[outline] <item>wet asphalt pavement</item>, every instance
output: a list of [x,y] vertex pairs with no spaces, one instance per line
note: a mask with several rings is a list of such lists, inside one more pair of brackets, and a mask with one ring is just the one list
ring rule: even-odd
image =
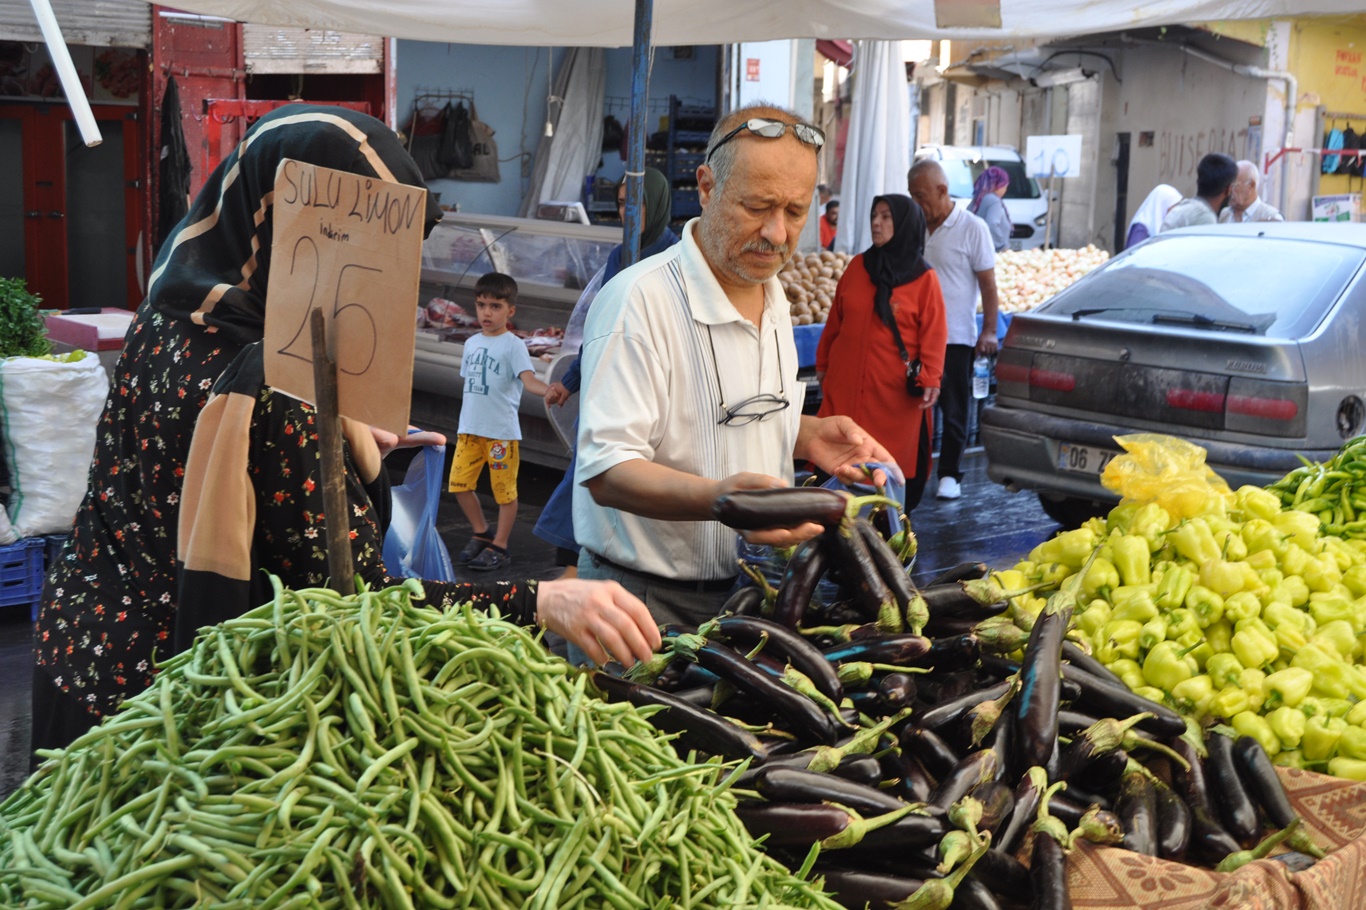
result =
[[[987,479],[985,458],[979,447],[964,455],[963,497],[952,502],[934,499],[934,477],[923,501],[910,517],[920,545],[915,574],[920,581],[963,561],[982,561],[995,568],[1006,568],[1057,530],[1057,525],[1043,513],[1033,493],[1012,494]],[[32,629],[27,607],[0,607],[0,799],[13,790],[27,776],[29,743]],[[560,471],[524,464],[519,478],[520,514],[511,539],[512,564],[499,575],[546,579],[558,576],[554,548],[536,539],[530,531],[561,475]],[[445,494],[438,516],[438,530],[453,554],[465,545],[470,529],[452,496]],[[492,519],[491,499],[485,488],[482,498]]]

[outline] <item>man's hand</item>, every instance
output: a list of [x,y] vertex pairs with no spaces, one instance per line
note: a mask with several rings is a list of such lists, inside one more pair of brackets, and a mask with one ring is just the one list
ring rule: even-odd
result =
[[396,449],[432,445],[445,445],[447,440],[443,434],[430,431],[421,431],[414,427],[409,426],[409,433],[402,437],[391,432],[371,426],[371,432],[382,458]]
[[999,346],[999,341],[995,330],[989,333],[984,329],[979,336],[975,348],[975,352],[976,356],[990,356],[997,353]]
[[940,398],[940,387],[925,387],[923,399],[918,407],[923,410],[933,408]]
[[547,406],[561,406],[568,400],[571,395],[567,387],[557,381],[550,384],[544,396],[544,399]]
[[[799,460],[810,460],[818,467],[845,483],[867,483],[867,477],[860,464],[876,461],[890,466],[895,480],[904,483],[904,476],[888,451],[846,415],[818,418],[803,416],[794,456]],[[874,483],[884,484],[887,476],[875,471]]]
[[660,632],[645,604],[614,581],[601,581],[570,578],[539,582],[537,593],[537,619],[544,626],[577,645],[599,666],[615,660],[628,667],[640,660],[648,660],[661,645]]
[[[773,546],[779,548],[791,547],[820,534],[824,529],[819,523],[805,522],[790,528],[741,532],[743,537],[752,544]],[[787,483],[780,478],[756,473],[739,473],[723,479],[717,486],[716,499],[728,493],[746,490],[760,490],[787,487]]]

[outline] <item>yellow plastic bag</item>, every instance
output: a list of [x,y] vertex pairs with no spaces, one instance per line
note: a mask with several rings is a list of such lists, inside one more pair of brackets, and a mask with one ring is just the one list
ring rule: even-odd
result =
[[1177,520],[1212,514],[1224,515],[1231,492],[1226,482],[1205,464],[1206,451],[1201,447],[1176,437],[1159,434],[1142,433],[1113,437],[1127,454],[1115,457],[1105,468],[1100,481],[1106,488],[1121,495],[1123,502],[1156,502]]

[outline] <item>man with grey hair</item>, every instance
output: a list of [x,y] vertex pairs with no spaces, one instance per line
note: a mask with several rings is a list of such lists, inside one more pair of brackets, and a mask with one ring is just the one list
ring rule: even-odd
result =
[[[961,458],[968,436],[970,408],[976,406],[970,391],[974,358],[994,355],[998,347],[997,323],[999,304],[995,275],[995,249],[988,226],[980,217],[955,204],[949,194],[947,176],[939,163],[926,159],[914,163],[908,174],[908,192],[923,211],[928,231],[923,256],[935,271],[943,296],[948,332],[939,403],[942,425],[936,498],[953,499],[961,498]],[[980,331],[976,324],[976,310],[980,300],[984,316]]]
[[1218,223],[1278,222],[1285,220],[1280,212],[1274,207],[1259,198],[1260,171],[1255,164],[1248,160],[1238,160],[1237,165],[1237,176],[1232,185],[1229,205],[1220,214]]
[[[801,414],[805,388],[797,380],[797,358],[787,300],[775,275],[792,255],[813,203],[822,132],[787,110],[758,104],[735,111],[718,122],[696,176],[703,213],[684,227],[682,242],[621,272],[602,288],[587,319],[581,355],[583,376],[574,507],[575,534],[582,547],[579,577],[616,580],[645,601],[656,621],[698,624],[716,614],[736,580],[736,537],[712,518],[712,505],[721,494],[791,485],[795,461],[809,461],[849,482],[864,477],[857,464],[873,460],[893,464],[887,451],[847,417],[819,419]],[[808,522],[751,535],[752,542],[788,546],[817,535],[821,526]]]

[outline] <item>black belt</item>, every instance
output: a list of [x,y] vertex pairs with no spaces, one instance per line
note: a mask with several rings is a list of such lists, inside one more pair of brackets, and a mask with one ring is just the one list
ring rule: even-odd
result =
[[722,579],[709,580],[705,579],[677,579],[660,576],[625,567],[591,551],[587,551],[594,566],[599,568],[606,567],[618,572],[641,579],[652,585],[662,586],[702,593],[721,593],[729,591],[735,584],[738,576]]

